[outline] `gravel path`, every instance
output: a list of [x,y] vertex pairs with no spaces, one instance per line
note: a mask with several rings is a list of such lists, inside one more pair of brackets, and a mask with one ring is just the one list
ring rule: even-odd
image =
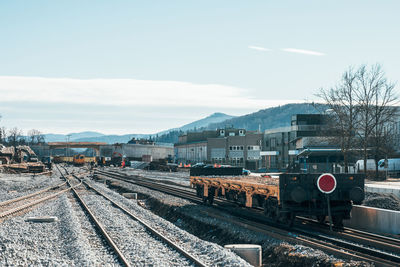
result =
[[[103,262],[96,253],[91,250],[88,241],[82,233],[78,218],[65,194],[59,198],[46,203],[40,206],[36,209],[22,216],[11,218],[0,224],[0,266],[99,266]],[[59,221],[50,223],[40,223],[26,222],[25,218],[32,216],[57,216]]]
[[175,241],[188,252],[194,254],[201,260],[207,264],[214,266],[250,266],[249,264],[232,252],[214,243],[204,241],[179,228],[175,225],[157,216],[151,212],[140,207],[133,201],[129,200],[100,184],[90,183],[95,187],[100,190],[107,193],[111,198],[127,207],[132,213],[137,214],[150,225],[170,238],[170,239]]

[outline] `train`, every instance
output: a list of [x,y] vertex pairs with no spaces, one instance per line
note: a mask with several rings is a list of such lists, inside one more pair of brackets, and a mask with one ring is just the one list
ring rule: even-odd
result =
[[65,163],[77,165],[81,166],[87,163],[96,162],[96,157],[89,157],[82,154],[76,154],[78,155],[70,156],[54,156],[53,158],[53,162],[56,163]]
[[276,176],[242,176],[242,168],[192,168],[190,170],[190,184],[196,191],[198,197],[202,198],[203,202],[207,204],[212,204],[215,197],[219,197],[236,202],[246,207],[251,208],[263,209],[264,214],[271,219],[292,225],[296,216],[313,217],[322,223],[331,215],[332,222],[337,227],[343,227],[343,220],[350,219],[350,214],[353,204],[361,204],[365,197],[364,188],[365,174],[315,174],[293,173],[281,173]]

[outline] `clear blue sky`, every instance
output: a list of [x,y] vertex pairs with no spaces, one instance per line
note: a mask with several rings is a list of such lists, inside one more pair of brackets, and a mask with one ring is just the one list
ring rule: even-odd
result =
[[[333,85],[350,65],[381,63],[390,80],[398,81],[400,76],[400,15],[400,1],[164,1],[0,1],[0,113],[3,117],[0,124],[10,127],[17,126],[24,129],[37,128],[45,132],[64,132],[90,130],[112,133],[150,133],[182,125],[217,111],[238,115],[290,100],[314,100],[316,89]],[[155,96],[170,89],[163,81],[185,82],[170,91],[178,101],[184,95],[181,102],[163,106],[161,102],[166,96],[155,101],[158,105],[151,106],[151,95],[136,94],[139,90],[152,91]],[[226,105],[204,104],[206,100],[193,91],[203,91],[202,86],[212,86],[203,92],[235,92]],[[103,86],[102,81],[107,80],[113,84],[114,79],[146,81],[144,85],[135,83],[129,85]],[[117,97],[131,99],[120,105],[117,98],[101,97],[104,90],[118,91]],[[40,99],[34,95],[42,86],[50,90],[62,90],[57,96],[44,93]],[[104,110],[114,111],[119,120],[105,119]],[[45,78],[43,84],[24,79],[36,77]],[[77,112],[70,112],[73,107],[88,113],[83,117]],[[25,94],[25,98],[17,101],[15,94]],[[75,84],[69,93],[61,89],[70,88],[71,82]],[[68,84],[61,78],[73,79]],[[242,106],[238,105],[240,99],[245,99]],[[91,102],[88,95],[96,95]],[[24,108],[35,112],[21,112]],[[221,95],[218,103],[225,102]],[[224,88],[213,88],[213,84]],[[62,121],[69,122],[64,127]]]

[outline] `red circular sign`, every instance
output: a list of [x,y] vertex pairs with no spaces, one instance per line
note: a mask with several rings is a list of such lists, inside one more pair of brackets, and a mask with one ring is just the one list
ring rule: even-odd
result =
[[317,181],[317,186],[320,191],[327,194],[331,193],[335,190],[336,186],[336,179],[333,175],[328,173],[325,173],[320,175]]

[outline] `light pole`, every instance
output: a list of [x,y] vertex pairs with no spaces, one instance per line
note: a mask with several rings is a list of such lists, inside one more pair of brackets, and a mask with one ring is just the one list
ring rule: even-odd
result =
[[67,141],[66,148],[66,155],[68,158],[68,147],[69,141],[71,134],[68,134],[66,137]]

